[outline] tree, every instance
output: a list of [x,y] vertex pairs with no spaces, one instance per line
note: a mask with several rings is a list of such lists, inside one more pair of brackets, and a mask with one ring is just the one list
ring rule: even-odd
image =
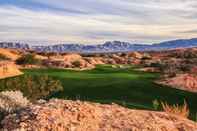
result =
[[39,64],[41,62],[39,60],[35,58],[35,55],[31,54],[26,54],[22,56],[16,60],[16,63],[20,65],[33,64],[31,65],[35,64]]

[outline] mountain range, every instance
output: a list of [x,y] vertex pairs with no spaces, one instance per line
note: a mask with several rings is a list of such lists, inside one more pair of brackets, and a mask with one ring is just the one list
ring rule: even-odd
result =
[[155,44],[148,45],[146,44],[133,44],[128,42],[114,41],[110,41],[103,43],[105,44],[92,45],[72,44],[60,44],[45,46],[32,46],[28,44],[17,43],[9,42],[0,42],[0,48],[8,48],[25,49],[30,50],[28,49],[34,50],[38,52],[74,52],[85,53],[104,52],[118,52],[137,51],[157,50],[173,49],[178,48],[184,48],[197,47],[197,38],[192,38],[194,39],[181,39],[169,41],[167,41]]

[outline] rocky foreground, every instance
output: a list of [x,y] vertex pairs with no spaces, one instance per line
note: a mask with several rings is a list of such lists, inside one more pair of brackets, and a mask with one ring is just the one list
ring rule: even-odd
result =
[[3,128],[9,130],[14,130],[18,129],[18,130],[41,131],[39,130],[46,131],[50,130],[57,131],[197,131],[197,123],[191,121],[174,115],[161,112],[157,112],[134,110],[128,109],[114,104],[112,105],[106,105],[91,103],[76,101],[77,102],[72,101],[58,100],[51,100],[48,102],[44,102],[33,105],[31,105],[15,114],[7,116],[2,122]]

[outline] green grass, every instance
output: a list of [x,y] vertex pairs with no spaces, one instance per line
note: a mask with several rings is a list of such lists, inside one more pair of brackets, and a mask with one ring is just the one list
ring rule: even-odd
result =
[[190,118],[194,120],[196,115],[197,109],[197,94],[179,90],[167,87],[163,87],[154,83],[153,81],[158,78],[159,78],[159,74],[155,73],[150,73],[135,71],[132,69],[120,69],[112,68],[106,65],[107,66],[98,66],[96,69],[88,71],[74,71],[62,69],[36,69],[24,70],[25,74],[34,75],[48,75],[55,78],[60,80],[64,88],[64,91],[54,94],[50,97],[76,100],[75,99],[98,102],[103,103],[110,103],[114,102],[131,108],[144,109],[148,109],[153,110],[153,106],[152,101],[156,99],[160,101],[164,101],[170,104],[182,104],[185,98],[188,103],[191,113]]

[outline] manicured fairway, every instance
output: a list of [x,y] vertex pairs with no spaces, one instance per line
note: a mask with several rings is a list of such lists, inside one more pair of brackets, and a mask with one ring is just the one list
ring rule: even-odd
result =
[[194,119],[197,111],[197,94],[166,87],[162,87],[159,85],[153,83],[153,81],[159,77],[159,74],[153,73],[148,73],[136,71],[132,69],[125,69],[113,68],[110,66],[98,66],[96,69],[88,71],[75,71],[60,69],[38,69],[24,70],[25,74],[36,75],[42,75],[46,74],[60,80],[63,83],[64,91],[54,94],[52,97],[68,99],[76,99],[85,100],[104,103],[110,103],[114,102],[128,107],[142,109],[153,109],[152,101],[156,99],[158,100],[165,101],[171,104],[183,103],[184,99],[188,102],[190,108],[191,114],[192,119]]

